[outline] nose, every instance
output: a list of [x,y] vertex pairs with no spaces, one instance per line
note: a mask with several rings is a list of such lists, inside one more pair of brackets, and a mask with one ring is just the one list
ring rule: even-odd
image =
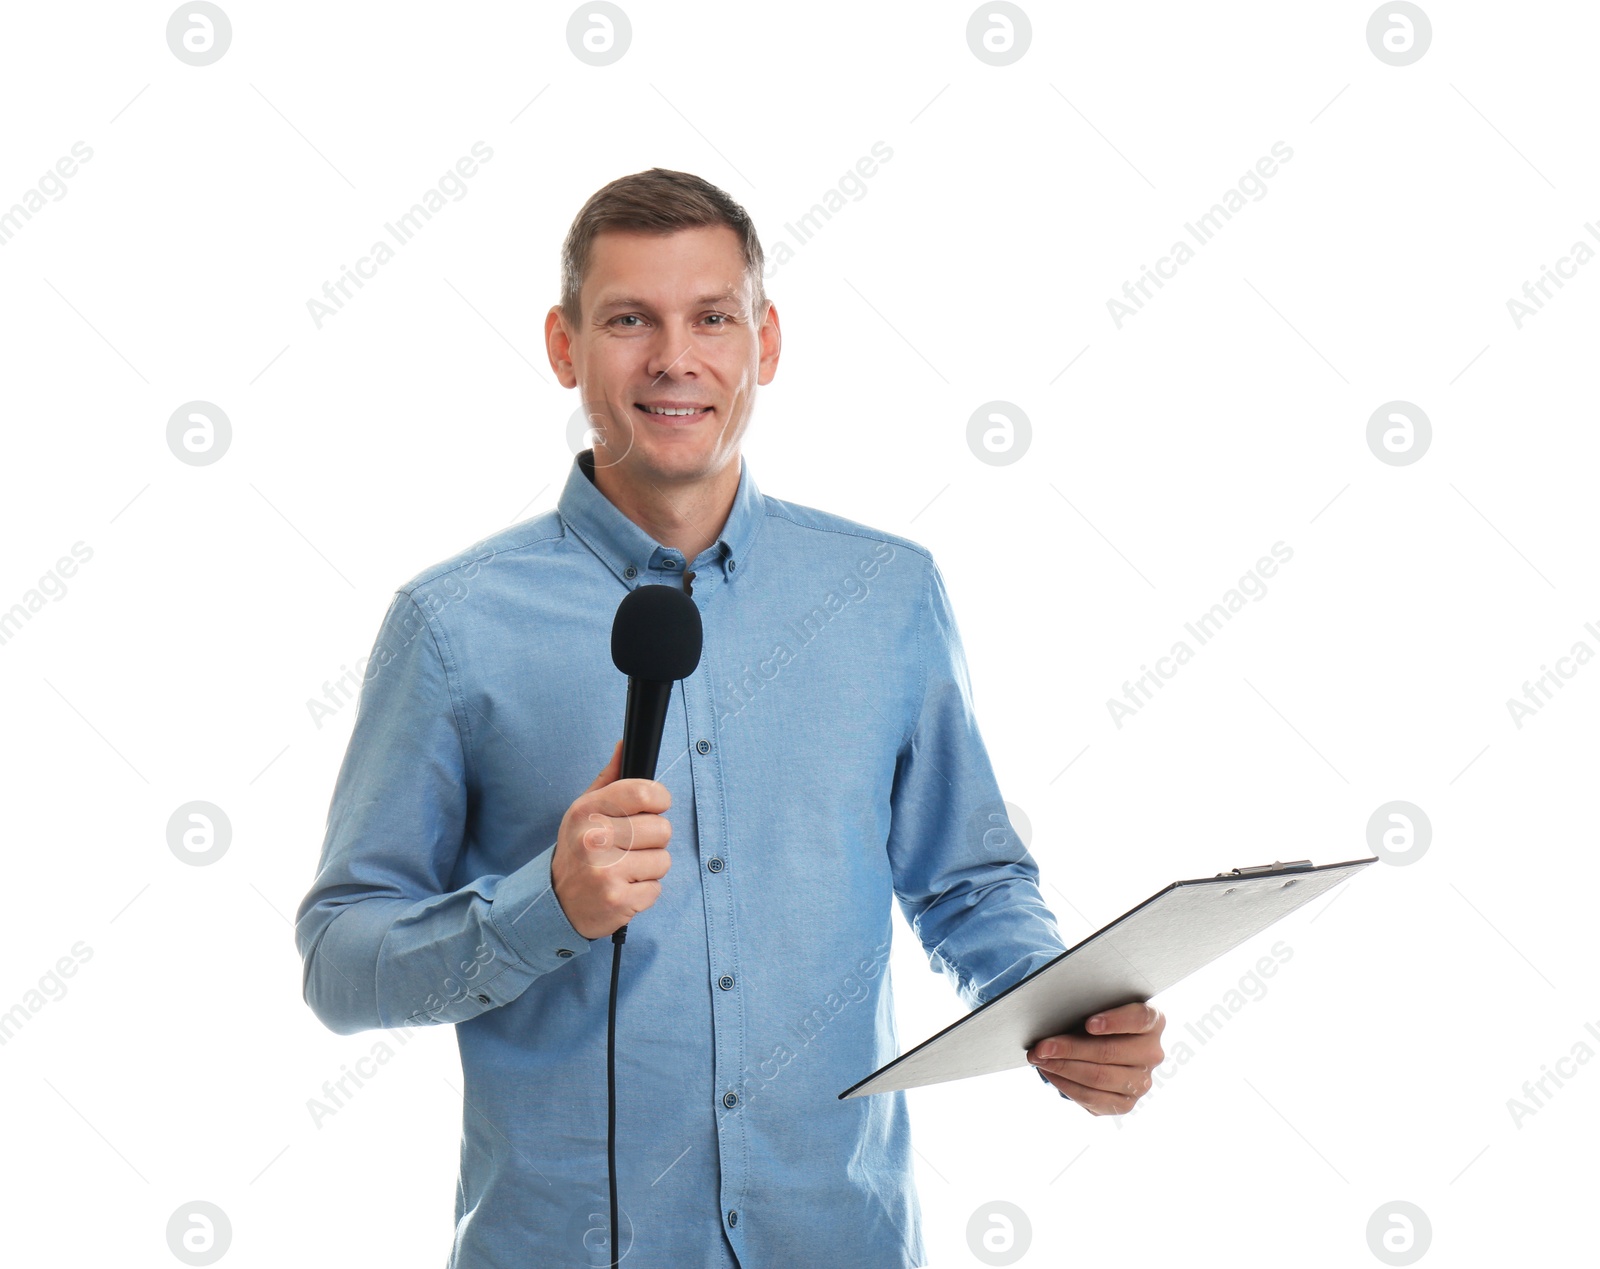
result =
[[701,364],[692,340],[682,335],[665,332],[655,340],[647,362],[646,370],[654,383],[670,374],[678,376],[694,376],[701,372]]

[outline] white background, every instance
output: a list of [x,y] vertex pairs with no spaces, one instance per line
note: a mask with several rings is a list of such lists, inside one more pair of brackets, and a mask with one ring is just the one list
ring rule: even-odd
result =
[[[1409,867],[1383,863],[1162,996],[1169,1050],[1281,938],[1293,959],[1128,1118],[1093,1118],[1022,1071],[909,1093],[930,1263],[976,1265],[967,1223],[991,1199],[1020,1206],[1033,1230],[1022,1264],[1369,1265],[1368,1218],[1396,1198],[1427,1213],[1433,1264],[1577,1263],[1595,1251],[1575,1212],[1592,1190],[1597,1062],[1518,1121],[1507,1102],[1582,1042],[1600,1053],[1592,778],[1600,669],[1590,662],[1518,728],[1506,704],[1600,623],[1594,545],[1594,348],[1600,263],[1588,262],[1519,330],[1506,303],[1599,225],[1591,5],[1429,5],[1432,45],[1409,67],[1385,65],[1366,44],[1367,3],[1028,7],[1032,45],[1012,66],[988,66],[968,49],[966,5],[628,6],[632,46],[604,69],[573,56],[562,6],[230,4],[232,46],[207,68],[169,52],[164,5],[12,6],[0,59],[0,209],[12,205],[81,140],[94,155],[0,250],[5,457],[0,610],[25,599],[76,541],[94,554],[0,649],[11,832],[0,1006],[29,1014],[0,1048],[9,1248],[30,1263],[168,1265],[167,1217],[193,1198],[219,1204],[234,1229],[226,1264],[441,1264],[449,1248],[460,1123],[459,1064],[448,1027],[417,1034],[336,1116],[314,1124],[306,1103],[383,1035],[331,1035],[303,1004],[290,916],[310,883],[353,708],[317,728],[305,703],[369,648],[393,588],[425,566],[553,503],[567,471],[573,394],[556,387],[541,340],[563,234],[587,195],[614,177],[658,165],[707,177],[750,210],[768,250],[880,140],[894,155],[768,282],[786,336],[778,378],[763,390],[744,452],[763,491],[913,537],[940,560],[962,625],[980,721],[1006,797],[1021,814],[1069,944],[1173,880],[1271,860],[1365,858],[1372,811],[1399,798],[1426,811],[1433,841]],[[480,140],[495,153],[445,209],[320,330],[305,304]],[[1136,715],[1116,726],[1107,704],[1280,540],[1293,560]],[[1281,140],[1294,157],[1120,330],[1106,305]],[[964,1013],[902,924],[892,959],[901,1033],[908,1046]],[[168,416],[193,399],[225,409],[234,439],[215,465],[185,465],[166,446]],[[196,798],[224,808],[234,835],[224,858],[195,868],[168,849],[167,818]],[[1402,399],[1432,419],[1432,446],[1410,466],[1381,463],[1365,441],[1369,415]],[[966,442],[972,411],[998,399],[1027,413],[1033,440],[1018,462],[982,463]],[[76,943],[93,954],[42,1008],[28,995]]]

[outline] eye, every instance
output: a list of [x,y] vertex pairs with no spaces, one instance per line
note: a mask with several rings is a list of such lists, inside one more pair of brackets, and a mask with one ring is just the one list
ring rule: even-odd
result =
[[[714,323],[718,327],[726,325],[733,320],[730,315],[718,312],[707,314],[707,318],[722,318],[720,322]],[[626,320],[641,321],[638,314],[624,314],[610,319],[609,324],[614,324]],[[632,329],[637,327],[628,327]]]

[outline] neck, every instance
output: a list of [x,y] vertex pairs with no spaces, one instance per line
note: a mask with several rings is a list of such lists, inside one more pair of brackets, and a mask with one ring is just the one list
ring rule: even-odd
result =
[[717,541],[731,511],[741,475],[742,460],[736,451],[732,458],[720,471],[699,480],[664,484],[621,469],[628,464],[583,465],[597,488],[613,505],[661,545],[681,552],[687,566]]

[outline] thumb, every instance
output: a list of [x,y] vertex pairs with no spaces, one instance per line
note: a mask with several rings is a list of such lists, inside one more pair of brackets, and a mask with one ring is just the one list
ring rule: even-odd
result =
[[619,738],[606,765],[585,792],[596,790],[612,783],[619,778],[621,761],[622,740]]

